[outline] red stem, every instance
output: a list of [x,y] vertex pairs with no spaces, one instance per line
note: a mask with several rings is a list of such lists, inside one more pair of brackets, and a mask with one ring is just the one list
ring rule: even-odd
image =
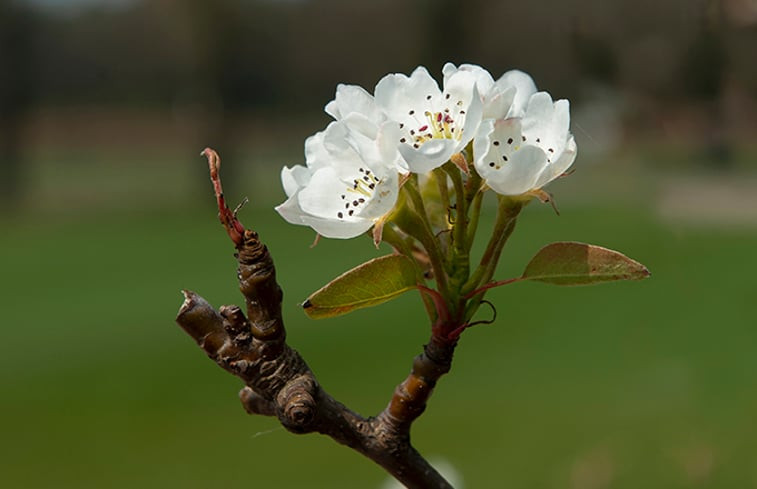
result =
[[232,240],[238,249],[243,243],[245,228],[237,218],[235,212],[232,212],[225,201],[219,171],[221,161],[219,155],[212,149],[208,147],[203,150],[201,154],[207,158],[210,172],[210,177],[213,185],[219,212],[219,218],[231,240]]
[[521,277],[517,277],[515,278],[507,279],[499,281],[490,282],[476,289],[465,295],[464,299],[470,299],[475,296],[487,290],[519,281],[524,279]]

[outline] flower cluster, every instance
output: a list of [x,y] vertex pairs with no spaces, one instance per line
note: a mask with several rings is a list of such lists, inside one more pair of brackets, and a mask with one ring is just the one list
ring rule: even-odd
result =
[[[288,222],[309,226],[325,237],[348,238],[361,234],[386,217],[395,207],[402,183],[409,174],[425,174],[451,161],[463,161],[462,170],[477,172],[485,186],[502,195],[518,196],[537,190],[565,172],[572,164],[576,155],[576,144],[569,130],[569,105],[567,100],[554,101],[547,92],[538,92],[530,76],[518,70],[509,71],[496,80],[482,67],[465,64],[457,67],[449,63],[443,67],[442,89],[424,67],[418,67],[411,75],[389,74],[379,81],[372,95],[357,85],[339,85],[334,99],[324,109],[334,119],[325,130],[310,137],[305,144],[305,164],[282,169],[282,182],[288,199],[276,209]],[[467,161],[473,161],[474,169],[468,169]]]

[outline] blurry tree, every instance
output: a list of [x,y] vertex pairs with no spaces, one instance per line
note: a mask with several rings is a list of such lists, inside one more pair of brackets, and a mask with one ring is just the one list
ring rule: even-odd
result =
[[24,123],[34,92],[34,22],[32,16],[20,3],[9,0],[0,0],[0,64],[3,72],[0,78],[0,167],[2,174],[0,181],[0,207],[9,209],[16,206],[21,195],[23,180],[22,164],[23,150],[22,140]]
[[[253,110],[269,108],[281,103],[276,81],[286,60],[285,56],[275,48],[276,40],[272,35],[276,26],[281,27],[275,11],[268,6],[257,2],[250,4],[233,0],[218,0],[211,2],[200,0],[190,0],[181,4],[192,31],[191,62],[193,67],[190,79],[185,80],[191,100],[184,100],[194,106],[199,122],[201,140],[197,144],[223,147],[229,156],[224,163],[230,189],[236,185],[239,164],[244,163],[236,154],[240,146],[234,133],[236,122],[242,114]],[[197,175],[204,186],[206,178],[199,165]]]
[[607,85],[613,85],[617,82],[618,70],[618,55],[611,44],[588,25],[577,18],[572,29],[570,40],[579,75],[583,79]]
[[681,87],[688,100],[700,106],[705,113],[706,129],[702,139],[703,153],[706,157],[705,162],[723,168],[731,163],[732,153],[726,133],[722,99],[725,77],[728,64],[728,54],[723,37],[723,14],[720,0],[708,0],[702,12],[700,27],[693,40],[689,43],[681,61]]

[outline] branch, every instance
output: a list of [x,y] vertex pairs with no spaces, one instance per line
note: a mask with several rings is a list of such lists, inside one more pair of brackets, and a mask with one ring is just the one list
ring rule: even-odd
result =
[[[197,343],[214,362],[243,381],[245,386],[238,394],[247,413],[276,416],[284,427],[292,432],[301,434],[315,432],[327,435],[342,444],[350,447],[377,463],[408,488],[448,488],[452,487],[410,444],[410,428],[413,421],[422,413],[438,379],[450,370],[455,344],[435,335],[414,362],[411,373],[396,389],[388,406],[377,417],[365,418],[338,402],[322,388],[302,357],[286,343],[286,334],[281,315],[282,292],[275,279],[275,268],[270,254],[255,232],[244,228],[224,203],[216,164],[210,166],[222,222],[237,249],[239,285],[246,301],[246,316],[238,306],[224,306],[216,310],[200,296],[190,291],[183,291],[185,299],[175,320]],[[215,153],[209,149],[204,152],[210,161]]]

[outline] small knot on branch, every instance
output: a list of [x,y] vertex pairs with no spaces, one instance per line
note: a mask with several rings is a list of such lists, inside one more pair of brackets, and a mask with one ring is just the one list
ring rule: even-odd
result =
[[219,311],[224,320],[224,328],[236,345],[247,345],[251,340],[251,328],[249,323],[239,307],[234,305],[229,306],[222,306]]
[[297,377],[287,383],[277,396],[277,401],[280,411],[279,419],[286,428],[295,433],[304,433],[310,431],[310,425],[315,417],[316,411],[316,405],[315,396],[317,385],[312,376],[306,374]]

